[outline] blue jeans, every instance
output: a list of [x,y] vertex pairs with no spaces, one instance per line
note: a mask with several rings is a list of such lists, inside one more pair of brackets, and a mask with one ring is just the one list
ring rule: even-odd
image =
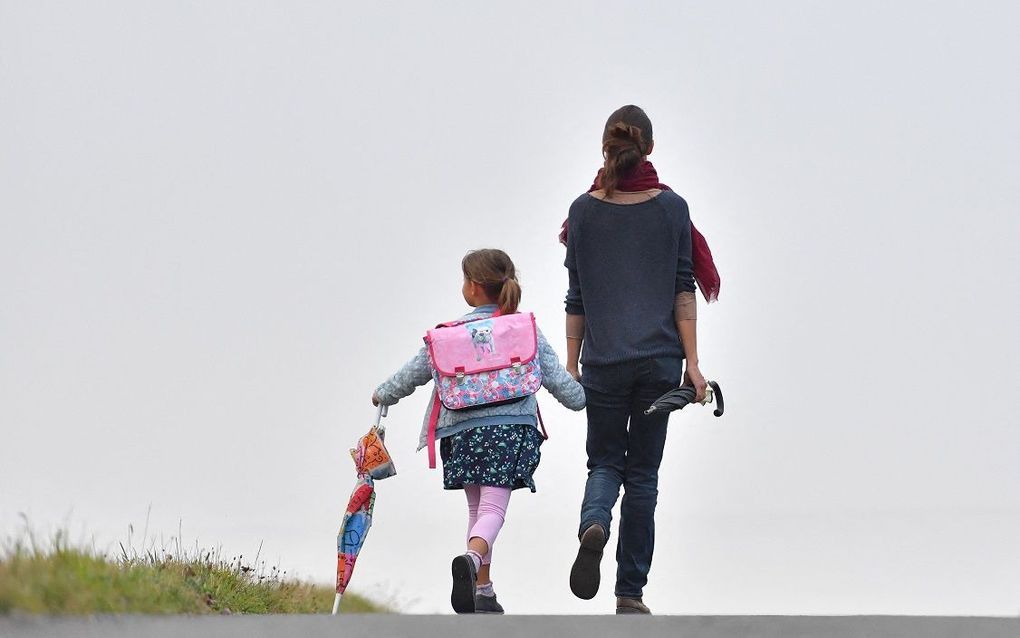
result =
[[594,522],[600,524],[608,535],[612,517],[611,512],[623,486],[616,557],[618,565],[615,596],[641,598],[651,564],[654,545],[654,513],[657,502],[658,471],[662,458],[667,430],[668,414],[645,415],[644,410],[657,398],[682,382],[683,358],[664,357],[645,359],[615,364],[583,367],[581,383],[585,387],[588,428],[587,435],[588,477],[581,509],[579,534]]

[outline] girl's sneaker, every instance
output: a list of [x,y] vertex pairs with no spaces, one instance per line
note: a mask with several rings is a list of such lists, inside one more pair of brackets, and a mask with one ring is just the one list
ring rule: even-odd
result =
[[451,605],[456,613],[461,614],[475,613],[477,571],[471,556],[464,554],[454,558],[451,565],[452,579]]
[[504,614],[504,610],[497,600],[495,594],[488,596],[480,593],[475,595],[475,613],[484,614]]

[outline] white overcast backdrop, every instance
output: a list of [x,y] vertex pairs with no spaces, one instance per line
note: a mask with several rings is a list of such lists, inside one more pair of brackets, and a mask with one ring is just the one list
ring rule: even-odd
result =
[[[355,477],[347,449],[371,422],[370,391],[414,352],[426,327],[461,313],[459,259],[470,247],[501,246],[520,266],[525,301],[561,353],[565,273],[556,234],[571,200],[587,187],[600,161],[600,129],[608,113],[625,102],[643,105],[655,124],[655,163],[663,179],[686,197],[716,256],[723,282],[720,304],[700,308],[701,369],[721,381],[730,404],[723,420],[698,407],[673,418],[661,477],[656,556],[645,599],[655,611],[672,613],[1013,614],[1020,612],[1020,421],[1016,416],[1020,139],[1020,9],[1011,2],[680,2],[634,3],[55,2],[0,0],[0,533],[17,535],[23,514],[42,533],[65,525],[77,539],[112,548],[146,521],[157,542],[183,531],[184,541],[263,558],[307,579],[332,582],[337,523]],[[425,389],[390,410],[390,444],[401,474],[378,485],[377,514],[351,589],[395,600],[407,611],[448,613],[449,559],[462,548],[464,505],[413,450],[428,394]],[[516,493],[496,553],[493,580],[508,612],[611,613],[613,565],[607,555],[605,587],[594,602],[576,601],[566,587],[584,478],[584,419],[545,397],[549,429],[536,494]]]

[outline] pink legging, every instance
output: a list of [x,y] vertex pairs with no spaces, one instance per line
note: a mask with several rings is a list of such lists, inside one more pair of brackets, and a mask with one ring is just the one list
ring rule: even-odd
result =
[[476,536],[486,541],[489,551],[482,559],[482,564],[491,564],[492,550],[496,538],[504,522],[507,508],[511,494],[511,488],[484,486],[465,484],[464,489],[468,504],[468,524],[467,541]]

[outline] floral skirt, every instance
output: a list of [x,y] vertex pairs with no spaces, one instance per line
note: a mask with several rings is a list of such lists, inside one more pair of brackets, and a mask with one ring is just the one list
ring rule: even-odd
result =
[[472,484],[517,489],[527,487],[534,493],[536,489],[532,476],[540,462],[540,446],[544,440],[533,425],[496,425],[482,426],[463,431],[440,439],[440,453],[443,464],[444,488],[449,490],[462,489],[465,484]]

